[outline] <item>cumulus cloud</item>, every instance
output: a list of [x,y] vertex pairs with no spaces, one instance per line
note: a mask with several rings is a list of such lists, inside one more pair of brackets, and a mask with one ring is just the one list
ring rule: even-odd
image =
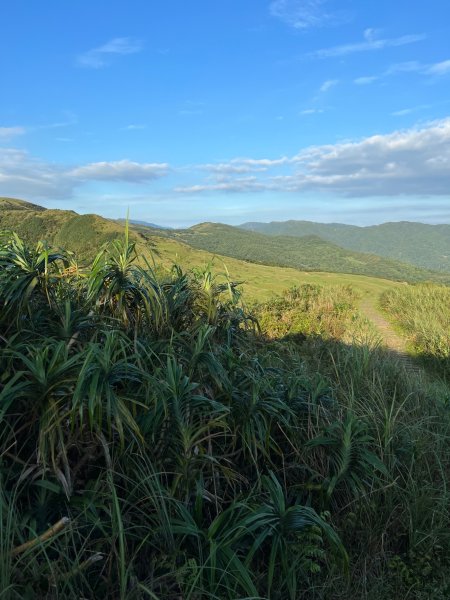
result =
[[327,48],[319,49],[308,54],[307,57],[314,58],[325,58],[340,57],[356,53],[381,50],[390,47],[395,47],[407,45],[422,41],[427,38],[425,34],[414,34],[406,35],[394,38],[379,38],[376,30],[368,28],[363,33],[363,40],[359,42],[340,45]]
[[450,188],[450,118],[417,128],[369,137],[360,141],[313,147],[298,154],[294,159],[298,170],[290,177],[289,186],[294,189],[326,189],[352,196],[403,195],[448,195]]
[[140,52],[143,48],[142,42],[133,38],[125,37],[112,39],[103,45],[92,49],[82,54],[77,57],[77,64],[82,67],[98,69],[108,65],[111,58],[115,55],[128,55]]
[[0,186],[2,194],[33,199],[41,197],[49,198],[70,197],[73,186],[64,176],[63,169],[30,156],[26,151],[3,147],[0,151]]
[[9,140],[17,136],[24,135],[26,132],[26,128],[21,126],[15,126],[11,127],[0,127],[0,141],[3,140]]
[[165,163],[139,163],[127,160],[92,163],[72,168],[43,161],[31,156],[25,151],[9,148],[2,148],[0,152],[0,184],[3,194],[29,198],[70,198],[76,188],[89,181],[109,181],[141,184],[152,181],[166,175],[169,171],[169,165]]
[[430,123],[421,127],[398,131],[384,135],[376,135],[360,140],[310,147],[293,156],[280,159],[236,159],[223,164],[234,165],[243,163],[235,162],[245,160],[247,164],[265,164],[267,168],[263,174],[246,178],[235,176],[241,172],[222,169],[222,178],[217,181],[207,181],[188,186],[180,186],[175,189],[179,193],[269,191],[286,192],[324,191],[350,197],[401,196],[448,196],[450,189],[450,118]]

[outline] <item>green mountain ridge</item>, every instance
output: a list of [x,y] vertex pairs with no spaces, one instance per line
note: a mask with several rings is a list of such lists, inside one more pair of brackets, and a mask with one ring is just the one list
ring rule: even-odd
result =
[[433,225],[409,221],[391,222],[363,227],[338,223],[320,223],[298,220],[291,220],[282,222],[273,221],[269,223],[257,222],[248,222],[238,226],[243,229],[268,235],[302,237],[309,235],[317,235],[322,238],[346,249],[375,254],[396,260],[413,264],[419,267],[436,271],[450,272],[450,224],[443,224]]
[[[148,257],[157,240],[163,238],[223,257],[229,257],[261,265],[292,268],[302,271],[311,271],[354,274],[408,282],[431,281],[450,284],[450,276],[374,255],[350,251],[323,239],[315,234],[301,237],[287,236],[271,236],[228,225],[209,223],[201,223],[188,229],[164,230],[130,223],[130,237],[138,243],[139,252]],[[27,242],[34,243],[42,238],[54,245],[63,247],[76,253],[80,260],[91,260],[104,243],[123,236],[124,228],[122,223],[93,214],[80,215],[72,211],[45,208],[15,199],[0,198],[0,229],[14,231]]]
[[306,271],[324,271],[357,274],[403,281],[415,282],[428,280],[446,283],[450,283],[450,276],[445,273],[438,273],[420,268],[414,265],[382,257],[372,254],[347,250],[316,235],[299,237],[291,236],[271,236],[237,227],[214,223],[202,223],[185,230],[175,230],[172,235],[193,247],[222,255],[262,264],[290,267]]

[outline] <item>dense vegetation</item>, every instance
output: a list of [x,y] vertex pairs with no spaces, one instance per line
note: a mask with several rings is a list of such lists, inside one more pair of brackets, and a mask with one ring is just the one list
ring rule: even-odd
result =
[[[69,253],[40,244],[30,248],[17,237],[4,238],[0,252],[0,598],[115,598],[206,599],[269,598],[273,599],[330,598],[447,598],[450,592],[449,569],[450,544],[448,478],[450,470],[448,388],[436,385],[433,389],[363,335],[351,290],[306,286],[289,291],[283,298],[245,312],[233,282],[218,283],[209,269],[185,274],[178,266],[164,275],[138,265],[135,242],[126,238],[104,247],[89,269],[80,269]],[[287,323],[297,314],[295,328],[277,329],[280,321]]]
[[266,223],[254,222],[245,223],[241,227],[248,230],[271,235],[304,237],[310,235],[315,235],[347,249],[371,253],[397,260],[407,262],[423,268],[432,270],[450,272],[450,224],[432,225],[414,222],[395,222],[363,227],[336,223],[319,223],[290,220],[292,221]]
[[435,281],[450,282],[450,274],[428,271],[412,265],[370,254],[348,250],[313,235],[299,238],[291,236],[270,236],[222,224],[204,223],[184,230],[169,233],[191,246],[219,254],[259,263],[289,267],[301,270],[352,273],[403,281]]
[[381,305],[397,322],[410,338],[415,351],[424,361],[430,363],[450,381],[450,288],[436,285],[418,285],[416,286],[409,286],[387,291],[381,295]]

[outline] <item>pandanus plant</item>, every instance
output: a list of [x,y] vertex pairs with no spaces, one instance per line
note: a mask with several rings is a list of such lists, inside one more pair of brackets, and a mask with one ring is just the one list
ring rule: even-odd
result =
[[71,274],[75,267],[72,256],[64,251],[53,249],[47,244],[40,241],[34,248],[30,248],[15,234],[6,237],[0,245],[0,295],[1,319],[4,323],[16,320],[21,316],[31,317],[32,312],[37,310],[42,306],[53,307],[57,302],[58,288],[65,278]]

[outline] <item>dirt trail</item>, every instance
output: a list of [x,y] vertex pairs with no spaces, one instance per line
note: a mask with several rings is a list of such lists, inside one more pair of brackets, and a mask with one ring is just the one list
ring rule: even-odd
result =
[[383,316],[376,307],[374,298],[364,298],[360,305],[361,312],[374,324],[382,337],[383,343],[387,348],[400,353],[407,353],[406,348],[406,341],[394,330],[392,326]]
[[383,316],[376,306],[376,299],[369,297],[365,297],[360,304],[360,310],[375,326],[382,338],[383,345],[388,349],[394,352],[408,370],[416,372],[421,370],[415,363],[407,350],[407,343],[405,339],[395,331],[393,327]]

